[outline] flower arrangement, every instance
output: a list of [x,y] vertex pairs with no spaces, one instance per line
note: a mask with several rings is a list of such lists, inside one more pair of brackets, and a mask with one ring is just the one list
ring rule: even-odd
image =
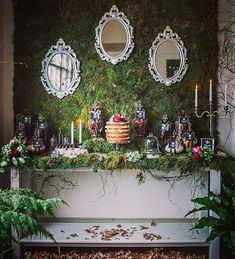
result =
[[4,168],[8,166],[13,166],[18,167],[23,166],[26,162],[28,158],[28,155],[27,148],[23,140],[19,140],[15,138],[11,140],[10,141],[10,142],[2,147],[0,153],[0,173],[1,173],[5,171]]
[[119,113],[112,115],[112,116],[110,120],[110,121],[119,123],[120,122],[128,122],[128,120],[125,115],[121,113]]
[[132,151],[134,152],[130,152],[126,153],[126,158],[128,162],[132,162],[136,163],[142,159],[143,158],[143,154],[142,154],[137,151]]
[[193,146],[192,153],[193,159],[197,161],[198,160],[202,159],[210,161],[213,157],[214,153],[213,152],[210,148],[206,147],[201,148],[200,146],[195,146],[194,148]]

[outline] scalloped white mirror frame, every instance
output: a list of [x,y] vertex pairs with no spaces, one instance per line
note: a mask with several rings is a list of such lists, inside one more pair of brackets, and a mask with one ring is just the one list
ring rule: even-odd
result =
[[[100,55],[101,59],[111,63],[114,65],[124,60],[127,60],[131,53],[134,47],[134,43],[133,38],[134,40],[133,32],[133,28],[130,24],[130,22],[122,11],[120,13],[118,9],[114,4],[108,13],[107,11],[101,19],[98,26],[97,26],[95,30],[96,34],[95,40],[96,38],[95,46],[97,53]],[[109,21],[114,19],[118,21],[122,24],[126,31],[127,38],[127,42],[124,50],[117,56],[111,56],[104,50],[103,45],[101,40],[102,32],[105,26]]]
[[[60,99],[70,94],[73,94],[79,84],[81,79],[80,74],[80,63],[76,56],[75,52],[73,50],[70,46],[65,44],[64,40],[61,38],[57,41],[56,45],[52,45],[50,49],[48,51],[46,55],[44,60],[42,62],[42,68],[41,73],[42,71],[41,81],[43,85],[48,93],[58,97]],[[70,84],[66,89],[66,90],[61,91],[57,89],[52,85],[48,75],[48,67],[50,63],[50,61],[56,54],[64,54],[68,56],[71,60],[73,68],[74,74],[72,80]]]
[[[164,84],[167,86],[169,86],[174,83],[181,81],[187,71],[188,67],[188,64],[186,63],[187,59],[187,50],[185,47],[183,42],[176,32],[175,34],[169,26],[168,25],[163,32],[164,33],[159,33],[157,37],[155,39],[152,44],[152,46],[149,50],[149,58],[150,62],[148,66],[150,72],[153,77],[156,81]],[[174,76],[168,78],[161,75],[157,68],[155,63],[157,52],[158,49],[161,44],[165,42],[166,41],[171,41],[176,44],[180,54],[180,66],[178,70]]]

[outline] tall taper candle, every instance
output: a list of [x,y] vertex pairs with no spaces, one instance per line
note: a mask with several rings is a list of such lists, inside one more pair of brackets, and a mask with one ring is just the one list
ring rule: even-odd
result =
[[209,103],[212,103],[212,80],[210,80],[209,89]]
[[196,84],[195,91],[195,107],[199,106],[198,105],[198,87]]
[[74,145],[74,123],[72,120],[71,125],[71,145]]
[[227,103],[227,84],[225,84],[224,97],[225,102],[224,105],[225,107],[228,106]]
[[80,118],[79,123],[79,144],[82,144],[82,122]]

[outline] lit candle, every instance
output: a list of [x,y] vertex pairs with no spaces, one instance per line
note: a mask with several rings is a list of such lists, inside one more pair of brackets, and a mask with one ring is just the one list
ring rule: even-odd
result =
[[74,123],[72,120],[71,125],[71,145],[74,145]]
[[79,123],[79,144],[82,144],[82,122],[80,118]]
[[198,87],[196,84],[195,91],[195,107],[199,106],[198,105]]
[[224,101],[225,101],[224,105],[226,108],[227,104],[227,84],[225,84],[224,97]]
[[210,80],[209,91],[209,103],[212,103],[212,80]]

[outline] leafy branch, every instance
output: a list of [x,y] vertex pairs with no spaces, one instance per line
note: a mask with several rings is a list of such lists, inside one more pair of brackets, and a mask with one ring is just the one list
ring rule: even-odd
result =
[[228,248],[235,254],[235,196],[235,180],[232,174],[228,172],[222,174],[222,190],[221,194],[217,194],[212,192],[208,192],[208,196],[204,197],[199,197],[191,200],[201,206],[199,208],[195,208],[187,213],[185,217],[200,211],[212,211],[216,215],[210,216],[210,215],[202,217],[197,221],[192,229],[202,229],[206,227],[211,227],[211,231],[206,241],[208,242],[212,241],[217,238],[222,237],[226,237],[227,243]]
[[[0,243],[6,246],[10,244],[12,237],[15,242],[19,242],[22,237],[35,235],[44,236],[49,238],[56,242],[52,234],[47,230],[38,222],[37,217],[40,216],[50,216],[54,217],[54,210],[55,206],[59,203],[64,203],[63,199],[56,198],[46,199],[42,198],[39,194],[28,189],[12,189],[8,190],[0,190]],[[16,234],[16,238],[11,236],[11,232],[12,228]],[[4,251],[0,249],[0,255],[4,253]]]

